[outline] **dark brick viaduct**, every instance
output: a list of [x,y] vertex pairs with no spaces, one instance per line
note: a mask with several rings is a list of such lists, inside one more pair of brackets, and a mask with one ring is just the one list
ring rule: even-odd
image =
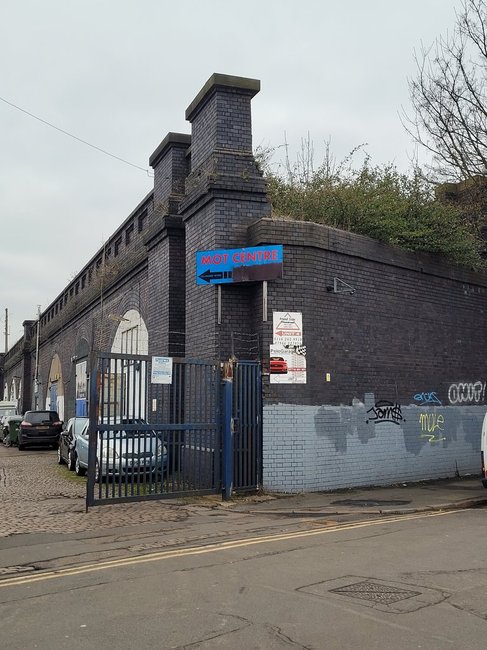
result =
[[[264,181],[252,154],[251,100],[261,87],[257,80],[213,74],[186,111],[192,135],[168,133],[149,159],[154,171],[154,187],[91,260],[41,315],[37,393],[34,386],[36,321],[25,321],[25,335],[1,359],[5,398],[18,397],[20,411],[48,405],[54,383],[64,420],[75,414],[75,368],[94,349],[114,350],[124,322],[144,324],[138,334],[143,353],[225,360],[232,356],[261,359],[264,372],[264,483],[267,488],[288,491],[309,490],[430,478],[478,471],[480,432],[485,406],[486,301],[487,276],[450,265],[432,255],[410,254],[361,236],[315,224],[273,219]],[[267,316],[264,312],[262,283],[223,285],[220,323],[216,287],[196,285],[195,251],[270,244],[284,245],[284,278],[268,282]],[[273,312],[302,312],[307,371],[306,385],[270,384],[268,374],[269,350],[273,334]]]

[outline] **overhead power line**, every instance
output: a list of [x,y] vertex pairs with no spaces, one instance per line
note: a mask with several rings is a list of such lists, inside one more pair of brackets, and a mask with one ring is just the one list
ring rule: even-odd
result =
[[2,97],[0,97],[0,101],[16,109],[29,116],[50,127],[100,152],[117,160],[140,170],[146,172],[148,176],[153,177],[149,170],[145,168],[130,162],[99,147],[90,143],[87,141],[55,125],[9,101]]

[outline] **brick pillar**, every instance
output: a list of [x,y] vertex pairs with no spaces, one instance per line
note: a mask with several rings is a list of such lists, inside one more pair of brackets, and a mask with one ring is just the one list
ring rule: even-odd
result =
[[150,333],[149,344],[149,354],[153,355],[184,356],[185,303],[184,298],[185,276],[185,256],[184,225],[181,217],[177,214],[180,201],[183,197],[185,180],[188,168],[187,155],[191,140],[190,135],[169,133],[152,155],[149,161],[154,170],[154,211],[151,224],[144,239],[148,252],[149,309],[147,326]]
[[33,384],[35,368],[35,341],[36,339],[38,320],[27,320],[22,323],[24,331],[22,350],[23,361],[22,372],[22,387],[21,414],[28,410],[34,408],[34,402],[35,396],[33,390]]
[[[196,286],[195,252],[199,250],[212,250],[218,248],[239,248],[247,245],[247,229],[250,224],[270,213],[270,205],[267,200],[265,182],[255,162],[252,151],[251,100],[260,89],[260,81],[218,74],[213,74],[186,111],[186,118],[192,124],[191,167],[186,183],[186,195],[179,209],[186,225],[186,352],[188,356],[198,356],[225,359],[235,350],[235,342],[242,334],[242,340],[254,331],[252,302],[254,285],[222,285],[222,324],[217,323],[217,286]],[[243,358],[246,354],[236,354]]]

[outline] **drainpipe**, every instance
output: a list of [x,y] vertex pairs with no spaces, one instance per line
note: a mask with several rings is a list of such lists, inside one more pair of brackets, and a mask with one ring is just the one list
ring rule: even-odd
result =
[[40,332],[40,319],[41,309],[39,304],[38,306],[37,332],[36,337],[36,358],[35,365],[34,382],[35,402],[35,406],[37,410],[38,404],[38,384],[39,362],[39,354]]

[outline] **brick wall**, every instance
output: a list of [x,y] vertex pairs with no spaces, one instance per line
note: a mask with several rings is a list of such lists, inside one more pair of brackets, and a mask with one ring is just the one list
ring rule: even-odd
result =
[[[169,133],[149,159],[154,171],[154,191],[145,197],[105,244],[41,315],[41,339],[39,364],[40,406],[45,404],[52,358],[59,355],[65,400],[65,418],[74,413],[74,359],[90,349],[110,350],[118,324],[115,317],[135,308],[149,327],[149,353],[225,360],[233,354],[242,359],[260,359],[268,372],[273,311],[302,312],[307,369],[307,384],[270,384],[268,374],[264,376],[264,473],[266,487],[290,491],[373,484],[471,472],[477,469],[481,421],[486,408],[486,377],[484,360],[487,349],[487,276],[446,264],[438,256],[407,253],[364,237],[315,224],[271,219],[264,180],[252,156],[251,100],[261,86],[257,80],[213,74],[185,113],[191,124],[192,135]],[[282,243],[284,250],[284,278],[268,282],[268,316],[263,315],[263,288],[259,282],[221,286],[221,323],[218,312],[218,287],[196,285],[196,251]],[[7,383],[20,371],[27,399],[35,362],[35,340],[31,332],[2,359]],[[334,283],[353,288],[353,293],[333,290]]]
[[[259,323],[265,360],[272,340],[272,311],[300,311],[303,315],[303,342],[307,347],[307,383],[303,385],[269,384],[265,377],[264,434],[264,479],[266,488],[289,491],[329,489],[354,485],[381,484],[479,472],[480,435],[483,417],[487,409],[485,359],[487,339],[483,317],[487,310],[487,276],[445,263],[436,256],[406,253],[368,238],[314,224],[264,219],[252,225],[248,236],[251,244],[280,243],[284,244],[284,278],[268,284],[269,321]],[[355,289],[353,294],[327,291],[337,277]],[[255,295],[255,313],[261,296]]]
[[[314,224],[263,219],[251,227],[250,243],[282,243],[284,247],[284,279],[268,282],[269,321],[260,325],[266,355],[272,339],[272,311],[302,311],[304,343],[307,347],[308,380],[306,385],[270,385],[269,399],[302,404],[351,405],[353,398],[362,399],[365,393],[374,392],[378,399],[396,400],[403,404],[411,403],[416,392],[434,391],[443,403],[448,403],[448,389],[454,382],[474,382],[485,377],[484,355],[487,344],[487,333],[482,320],[487,307],[487,276],[445,264],[433,256],[407,253],[378,243],[368,238]],[[354,288],[354,294],[327,292],[336,276]],[[325,381],[328,372],[332,381]]]
[[146,323],[148,315],[147,300],[148,295],[147,280],[147,250],[143,240],[153,217],[152,204],[152,195],[148,195],[135,209],[106,243],[62,292],[40,316],[40,338],[38,367],[39,389],[37,397],[33,388],[36,359],[36,323],[26,322],[25,335],[4,357],[5,382],[16,376],[22,377],[22,402],[19,406],[20,411],[45,407],[49,391],[49,375],[53,358],[58,354],[61,364],[61,376],[59,380],[58,394],[64,395],[64,419],[74,416],[75,402],[75,360],[81,340],[88,343],[90,349],[110,350],[119,323],[109,317],[116,317],[131,309],[138,309]]
[[206,357],[228,358],[232,352],[236,335],[247,334],[252,330],[252,291],[247,287],[222,287],[222,322],[218,324],[218,290],[216,286],[196,285],[196,268],[195,255],[197,251],[241,247],[247,244],[247,229],[250,224],[271,212],[265,193],[265,183],[253,157],[252,150],[251,116],[250,105],[252,97],[259,91],[260,84],[257,80],[213,74],[187,110],[185,115],[192,125],[191,165],[186,184],[186,195],[180,207],[186,229],[186,351],[189,356],[201,354]]
[[[387,423],[375,424],[369,420],[367,412],[376,397],[369,395],[367,404],[357,402],[349,406],[311,406],[280,403],[264,406],[264,446],[263,455],[264,485],[267,489],[284,492],[317,491],[371,485],[387,485],[396,483],[480,473],[480,433],[485,412],[485,406],[441,407],[423,407],[411,406],[402,408],[403,421],[399,424]],[[421,419],[421,414],[429,416],[431,429],[434,417],[443,419],[442,429],[428,434]]]

